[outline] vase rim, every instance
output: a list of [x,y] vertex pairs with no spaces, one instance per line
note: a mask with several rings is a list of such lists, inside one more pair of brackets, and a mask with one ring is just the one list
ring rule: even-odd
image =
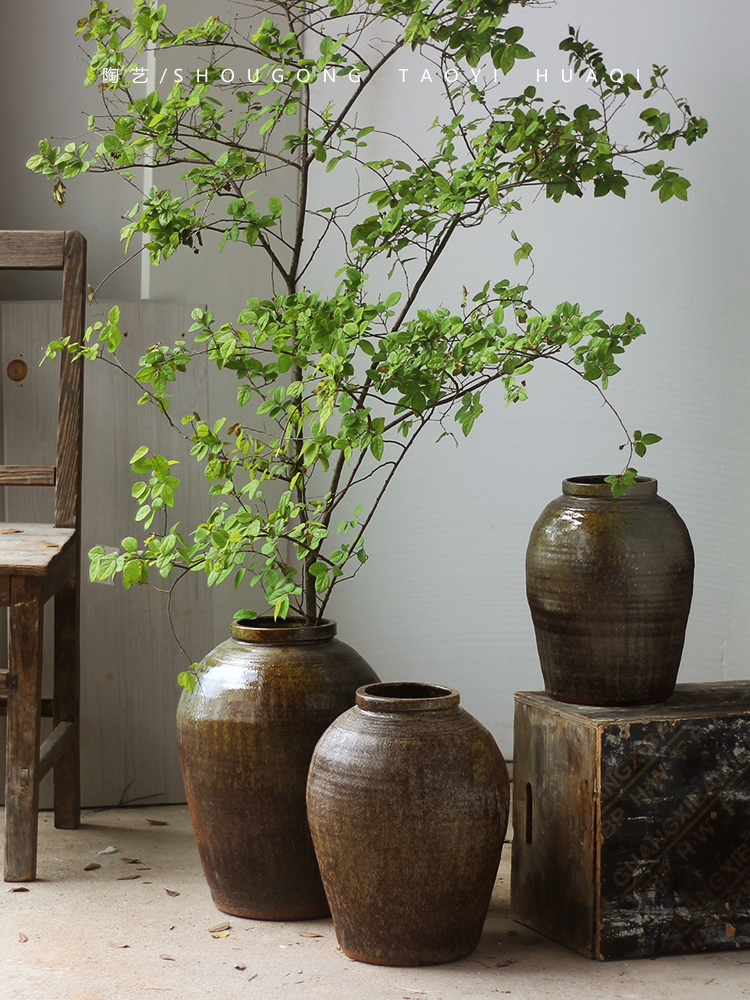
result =
[[658,482],[655,478],[643,476],[637,476],[634,484],[628,487],[616,498],[612,496],[611,484],[605,481],[606,477],[602,475],[591,475],[565,478],[562,482],[563,495],[588,498],[627,499],[655,495],[658,487]]
[[460,697],[458,690],[442,685],[409,681],[383,682],[367,684],[359,688],[356,693],[356,703],[358,708],[370,712],[394,713],[429,712],[455,710],[459,707]]
[[241,642],[248,642],[270,644],[296,644],[330,639],[336,636],[337,626],[335,620],[323,619],[319,624],[307,624],[302,618],[290,618],[279,621],[270,616],[262,616],[254,619],[242,619],[233,621],[230,627],[233,638]]

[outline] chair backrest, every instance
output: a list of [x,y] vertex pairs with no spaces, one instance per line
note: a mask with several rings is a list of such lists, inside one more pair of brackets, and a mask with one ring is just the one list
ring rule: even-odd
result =
[[[80,522],[81,484],[81,456],[83,417],[83,387],[84,363],[82,359],[74,360],[66,350],[61,356],[57,443],[57,463],[55,467],[0,466],[0,485],[46,485],[55,487],[55,527],[76,528]],[[70,338],[70,342],[82,342],[85,320],[86,266],[86,241],[79,231],[0,231],[0,269],[59,270],[63,272],[61,339]]]

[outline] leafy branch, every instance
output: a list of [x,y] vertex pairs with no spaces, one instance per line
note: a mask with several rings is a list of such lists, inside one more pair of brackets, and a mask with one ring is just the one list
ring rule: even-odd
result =
[[[483,394],[497,384],[510,404],[527,399],[527,377],[541,360],[561,363],[598,389],[625,435],[626,468],[611,479],[615,495],[635,479],[631,461],[660,439],[654,433],[629,432],[605,394],[622,352],[645,331],[632,312],[614,324],[567,301],[545,314],[534,307],[527,285],[498,278],[471,292],[457,282],[454,308],[424,302],[437,264],[449,257],[458,232],[518,215],[527,197],[625,196],[637,169],[662,200],[687,198],[689,182],[663,155],[703,137],[708,125],[666,87],[666,67],[655,66],[645,93],[631,74],[611,76],[600,51],[572,27],[560,45],[593,97],[571,111],[558,101],[545,102],[534,87],[497,99],[476,70],[487,64],[507,76],[517,61],[532,57],[510,0],[309,0],[300,4],[278,0],[260,12],[251,30],[215,18],[177,30],[168,23],[166,4],[135,0],[131,17],[99,0],[78,23],[78,32],[92,48],[85,85],[100,88],[104,111],[88,121],[99,142],[54,146],[45,138],[27,165],[52,180],[55,201],[63,204],[66,183],[80,174],[118,172],[132,185],[138,167],[183,167],[180,192],[156,186],[140,194],[120,234],[126,247],[139,235],[156,267],[184,247],[201,254],[206,231],[263,256],[285,291],[264,300],[251,296],[236,322],[218,322],[210,310],[193,311],[192,341],[151,347],[133,376],[144,391],[140,402],[156,405],[169,421],[169,391],[196,357],[204,356],[237,382],[237,401],[247,419],[209,423],[196,412],[185,415],[180,426],[204,472],[213,507],[207,518],[185,534],[169,523],[179,485],[172,460],[143,446],[134,453],[136,517],[146,533],[144,539],[125,538],[120,556],[92,550],[91,575],[99,579],[121,574],[126,587],[199,569],[211,586],[232,578],[236,587],[259,585],[275,616],[319,620],[338,584],[352,577],[367,560],[364,538],[372,517],[417,435],[433,422],[444,434],[450,417],[466,436],[483,411]],[[399,137],[361,121],[362,96],[393,66],[393,56],[406,47],[422,51],[443,74],[446,113],[424,137],[401,139],[399,156],[378,156],[380,137]],[[205,64],[168,90],[135,97],[133,85],[146,46],[158,53],[183,47],[202,54]],[[69,349],[88,358],[115,358],[121,337],[117,310],[94,326],[81,347],[55,340],[47,355]],[[331,277],[327,292],[311,292],[301,279],[322,256]],[[643,97],[638,134],[618,135],[621,108]],[[317,204],[315,175],[336,170],[336,204]],[[337,77],[347,89],[339,106],[322,103],[323,82]],[[296,194],[286,205],[273,188],[278,170],[295,178]],[[228,62],[235,53],[258,65],[247,81],[237,80]],[[516,265],[533,264],[531,246],[510,230]],[[369,275],[381,260],[390,266],[388,294]],[[356,494],[367,480],[377,484],[367,506]],[[382,39],[374,60],[370,39]]]

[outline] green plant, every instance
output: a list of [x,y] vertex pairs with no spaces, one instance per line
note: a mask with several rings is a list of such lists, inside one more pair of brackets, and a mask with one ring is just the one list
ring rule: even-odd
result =
[[[469,275],[456,285],[453,308],[420,306],[424,283],[458,231],[520,212],[524,194],[542,192],[556,203],[591,186],[596,196],[624,196],[636,167],[651,179],[661,201],[687,198],[688,180],[662,157],[680,142],[694,143],[708,126],[666,88],[666,68],[654,66],[638,133],[623,141],[615,135],[616,113],[642,89],[632,74],[610,76],[600,52],[571,28],[560,45],[575,71],[590,83],[595,100],[569,111],[559,102],[545,103],[533,87],[499,99],[469,71],[485,65],[506,74],[531,54],[511,13],[534,0],[305,0],[301,4],[271,0],[249,32],[211,16],[202,24],[175,31],[167,20],[166,5],[136,0],[131,18],[99,1],[78,24],[78,33],[94,47],[85,85],[100,86],[104,113],[88,120],[100,143],[54,147],[45,139],[27,165],[53,179],[55,199],[62,204],[67,180],[80,173],[119,172],[137,188],[136,165],[182,166],[181,195],[169,188],[142,190],[121,235],[126,245],[139,233],[154,265],[183,247],[199,252],[206,231],[265,255],[283,291],[268,299],[250,298],[236,322],[219,322],[210,311],[194,311],[193,341],[151,347],[136,374],[147,401],[168,413],[170,386],[200,352],[238,380],[237,399],[248,420],[208,422],[196,412],[181,420],[216,501],[211,515],[190,533],[170,525],[168,517],[179,481],[169,460],[143,446],[132,456],[133,471],[141,477],[133,489],[146,538],[125,538],[122,556],[91,552],[94,579],[122,573],[125,586],[146,582],[152,568],[165,577],[202,569],[210,586],[229,578],[261,585],[276,617],[292,611],[312,621],[323,615],[333,589],[365,563],[364,533],[389,483],[420,432],[434,421],[447,436],[449,413],[466,436],[482,411],[482,393],[498,381],[510,403],[526,399],[526,376],[541,358],[562,363],[603,393],[625,347],[645,331],[631,312],[615,325],[566,301],[546,315],[534,308],[526,284],[505,277],[468,291]],[[402,139],[400,156],[377,157],[368,147],[378,135],[356,115],[363,94],[403,48],[419,49],[445,82],[445,115],[433,125],[434,141],[425,153]],[[135,97],[130,83],[148,45],[158,52],[182,46],[205,55],[205,67],[166,93]],[[116,351],[121,338],[116,308],[105,323],[94,324],[80,353],[89,358]],[[314,204],[311,181],[315,171],[343,173],[339,205]],[[311,261],[322,252],[335,257],[329,289],[311,292],[303,282]],[[659,437],[625,431],[629,457],[624,472],[610,478],[617,493],[633,479],[630,462]],[[351,81],[343,103],[324,105],[315,85],[331,73]],[[271,186],[277,169],[297,175],[297,203],[286,208]],[[254,83],[230,80],[233,54],[258,62]],[[369,509],[357,501],[357,487],[372,475],[381,479]],[[381,279],[368,276],[384,260],[398,289],[383,295]],[[529,259],[533,248],[511,229],[516,265]],[[375,29],[382,41],[374,61],[366,42]],[[283,485],[277,503],[267,496],[271,480]],[[56,340],[47,353],[75,348]]]

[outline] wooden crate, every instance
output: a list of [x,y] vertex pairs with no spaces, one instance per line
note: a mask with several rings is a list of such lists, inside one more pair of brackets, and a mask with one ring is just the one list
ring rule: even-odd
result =
[[681,684],[667,704],[634,708],[600,708],[559,703],[541,693],[517,692],[515,716],[512,888],[512,910],[519,921],[587,956],[607,959],[750,947],[750,683]]

